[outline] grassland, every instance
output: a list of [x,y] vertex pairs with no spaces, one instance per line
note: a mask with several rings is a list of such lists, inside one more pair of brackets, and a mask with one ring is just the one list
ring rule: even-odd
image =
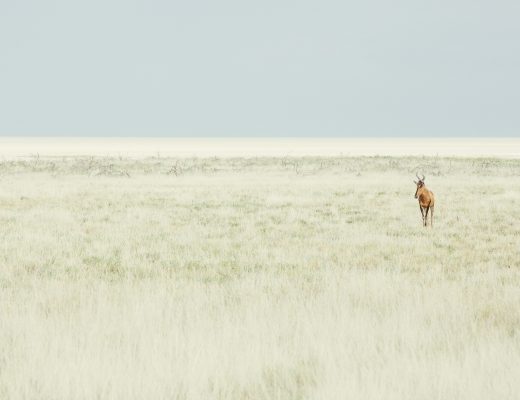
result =
[[[520,390],[520,215],[520,160],[491,159],[362,157],[356,158],[272,158],[140,159],[86,157],[62,158],[38,157],[0,162],[0,399],[470,399],[516,399]],[[434,228],[423,229],[412,180],[416,171],[423,172],[437,200]]]

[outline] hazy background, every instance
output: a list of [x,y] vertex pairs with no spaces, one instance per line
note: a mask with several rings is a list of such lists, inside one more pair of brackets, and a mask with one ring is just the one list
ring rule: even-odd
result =
[[449,1],[282,1],[266,0],[259,2],[237,1],[96,0],[84,1],[48,0],[0,1],[0,135],[158,136],[518,136],[520,132],[520,78],[520,2],[512,1],[453,0]]

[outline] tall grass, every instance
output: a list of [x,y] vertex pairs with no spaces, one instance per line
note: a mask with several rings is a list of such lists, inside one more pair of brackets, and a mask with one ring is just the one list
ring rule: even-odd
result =
[[[491,159],[408,158],[371,157],[344,158],[164,159],[54,158],[35,156],[34,160],[0,162],[0,398],[13,399],[465,399],[514,399],[520,392],[518,369],[520,362],[520,216],[520,161]],[[425,174],[427,186],[435,192],[437,202],[433,229],[423,229],[412,179],[416,170]]]

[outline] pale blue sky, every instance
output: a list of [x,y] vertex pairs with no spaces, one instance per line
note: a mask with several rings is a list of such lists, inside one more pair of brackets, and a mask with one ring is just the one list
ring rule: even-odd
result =
[[0,0],[0,135],[55,136],[483,136],[520,136],[520,2],[511,0],[435,0],[301,1],[271,0],[173,1],[161,0]]

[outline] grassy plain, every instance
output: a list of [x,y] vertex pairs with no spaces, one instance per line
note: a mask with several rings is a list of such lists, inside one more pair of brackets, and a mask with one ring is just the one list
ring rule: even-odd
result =
[[[441,399],[515,399],[520,392],[520,215],[520,160],[441,158],[342,157],[189,159],[154,158],[140,159],[90,157],[36,158],[0,162],[0,399]],[[423,229],[413,181],[415,171],[423,172],[437,202],[433,229]]]

